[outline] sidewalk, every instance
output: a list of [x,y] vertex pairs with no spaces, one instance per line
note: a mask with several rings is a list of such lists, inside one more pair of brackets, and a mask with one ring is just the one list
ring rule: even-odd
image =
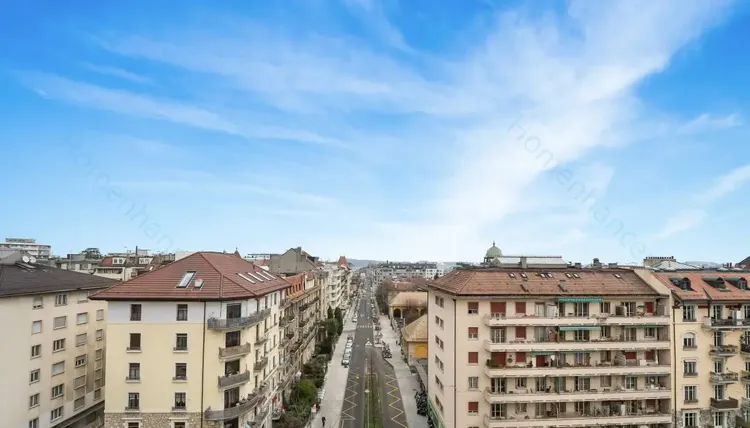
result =
[[338,428],[344,399],[345,395],[348,376],[348,368],[344,368],[341,363],[348,335],[353,335],[356,331],[356,324],[352,322],[348,310],[344,317],[344,328],[336,344],[331,361],[329,363],[323,387],[324,391],[324,395],[321,401],[320,411],[315,415],[311,427],[316,428],[322,427],[322,417],[326,417],[326,427]]
[[415,397],[415,392],[420,389],[419,382],[416,374],[412,374],[409,366],[405,363],[401,357],[401,348],[398,344],[398,336],[391,326],[388,316],[380,314],[380,321],[382,337],[382,341],[388,344],[394,357],[387,360],[394,368],[402,398],[402,400],[408,423],[409,428],[427,428],[427,417],[418,415]]

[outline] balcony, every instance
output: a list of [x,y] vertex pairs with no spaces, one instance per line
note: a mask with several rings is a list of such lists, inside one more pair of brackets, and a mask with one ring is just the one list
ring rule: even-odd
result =
[[256,336],[254,344],[257,346],[259,346],[265,343],[268,339],[268,333],[266,332],[267,333],[263,333]]
[[204,416],[206,420],[213,421],[218,421],[237,418],[249,412],[262,401],[264,397],[265,389],[257,389],[253,393],[248,394],[247,398],[244,398],[233,406],[220,410],[213,410],[209,407],[205,412]]
[[485,339],[484,349],[489,352],[522,352],[545,351],[559,352],[564,351],[588,351],[611,350],[645,351],[647,350],[670,349],[670,344],[668,340],[650,340],[630,341],[611,339],[595,339],[587,341],[542,341],[538,342],[533,340],[500,342],[494,342],[489,339]]
[[710,398],[710,406],[712,409],[723,410],[730,410],[739,408],[739,401],[733,398],[729,398],[718,400],[720,399]]
[[741,343],[741,352],[744,353],[750,353],[750,344]]
[[529,367],[525,365],[496,365],[488,364],[485,368],[485,374],[489,377],[539,377],[548,376],[552,377],[565,376],[585,376],[628,375],[670,375],[671,369],[669,364],[660,364],[645,362],[640,365],[638,361],[632,360],[625,360],[633,363],[620,364],[607,362],[600,362],[595,365],[588,364],[574,365],[564,365],[548,367]]
[[484,315],[484,324],[490,327],[515,326],[606,326],[611,325],[627,326],[650,325],[669,325],[669,315],[665,307],[659,306],[653,314],[618,315],[606,314],[576,314],[572,313],[564,316],[556,315],[545,316],[527,315],[509,315],[498,313]]
[[543,403],[566,402],[589,401],[619,401],[634,400],[667,399],[671,398],[671,390],[667,387],[657,387],[634,390],[623,389],[618,387],[612,388],[603,388],[599,390],[573,391],[558,391],[514,392],[510,393],[502,392],[493,392],[488,386],[484,394],[485,400],[489,403]]
[[229,318],[209,318],[207,321],[207,328],[213,330],[224,330],[244,328],[257,324],[261,322],[270,315],[271,309],[266,309],[247,317]]
[[704,317],[703,324],[704,328],[734,329],[745,329],[750,328],[750,319],[721,318]]
[[227,388],[241,385],[249,381],[250,377],[250,371],[246,371],[240,373],[227,375],[218,377],[218,384],[219,388]]
[[746,382],[750,381],[750,371],[742,371],[741,375],[741,379]]
[[254,363],[254,371],[260,371],[264,369],[268,364],[268,357],[262,357]]
[[734,345],[715,345],[710,348],[710,354],[716,356],[730,356],[734,355],[738,353],[738,347]]
[[710,372],[710,381],[713,383],[731,383],[739,381],[739,374],[735,372],[726,372],[720,373]]
[[246,344],[236,346],[232,346],[225,348],[219,348],[219,358],[228,358],[240,356],[245,355],[251,352],[251,345],[248,343],[244,343]]
[[664,412],[664,413],[622,414],[609,414],[605,413],[594,415],[583,415],[579,413],[568,413],[552,415],[548,417],[539,417],[524,419],[525,415],[518,415],[517,418],[512,416],[504,418],[501,417],[493,418],[488,415],[484,415],[484,424],[486,428],[522,427],[557,426],[594,426],[617,425],[636,425],[669,424],[672,422],[672,418],[671,413]]

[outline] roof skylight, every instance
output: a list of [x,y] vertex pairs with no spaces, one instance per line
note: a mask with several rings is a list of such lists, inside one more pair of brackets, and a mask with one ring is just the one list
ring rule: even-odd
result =
[[255,281],[253,280],[241,273],[238,273],[238,277],[239,276],[245,280],[251,283],[255,284]]
[[273,280],[276,278],[264,270],[261,270],[255,273],[264,277],[269,280]]
[[248,272],[248,275],[260,282],[262,282],[266,280],[252,273]]
[[183,276],[180,281],[177,285],[176,288],[186,288],[197,272],[195,271],[187,271]]

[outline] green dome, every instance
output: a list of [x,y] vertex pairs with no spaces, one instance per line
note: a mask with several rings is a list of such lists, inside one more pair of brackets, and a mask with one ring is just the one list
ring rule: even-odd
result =
[[494,241],[493,240],[493,245],[486,252],[486,258],[495,258],[502,257],[502,253],[500,249],[496,246]]

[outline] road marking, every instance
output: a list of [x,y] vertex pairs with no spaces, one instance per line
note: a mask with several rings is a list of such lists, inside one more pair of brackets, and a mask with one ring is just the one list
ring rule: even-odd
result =
[[[389,375],[383,375],[389,380],[384,384],[392,389],[386,393],[392,399],[387,405],[398,412],[398,413],[390,419],[404,428],[408,428],[409,427],[399,420],[396,419],[403,415],[404,415],[404,411],[400,408],[395,405],[401,403],[401,395],[399,391],[398,383],[397,378]],[[395,385],[392,384],[395,382]]]

